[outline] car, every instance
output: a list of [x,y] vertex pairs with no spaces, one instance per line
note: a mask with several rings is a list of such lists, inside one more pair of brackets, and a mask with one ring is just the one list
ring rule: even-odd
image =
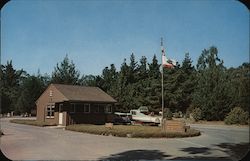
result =
[[119,125],[123,124],[121,125],[131,124],[131,119],[132,117],[130,113],[125,113],[115,112],[114,115],[115,113],[115,117],[113,123],[117,125],[117,124]]

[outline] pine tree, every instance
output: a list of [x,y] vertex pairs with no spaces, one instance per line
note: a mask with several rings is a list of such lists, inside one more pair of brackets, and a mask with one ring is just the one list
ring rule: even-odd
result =
[[160,70],[159,69],[160,65],[158,63],[158,59],[157,61],[156,55],[154,55],[152,61],[152,63],[148,64],[149,68],[149,77],[156,79],[160,79]]
[[130,57],[130,63],[128,67],[129,67],[128,74],[128,82],[130,83],[134,83],[138,80],[136,78],[138,69],[138,65],[136,60],[135,59],[134,53],[132,53]]
[[25,77],[26,73],[25,71],[21,70],[16,70],[13,68],[12,61],[7,61],[7,64],[5,65],[1,65],[1,92],[2,104],[1,113],[5,113],[9,112],[14,111],[16,107],[15,105],[19,96],[19,87],[22,80]]
[[60,66],[57,62],[56,68],[55,66],[53,73],[52,71],[52,83],[70,84],[74,85],[79,84],[79,79],[80,73],[77,69],[76,71],[75,65],[72,60],[71,63],[67,55],[66,56],[62,62],[61,61]]
[[192,96],[193,100],[193,106],[196,107],[200,108],[202,111],[202,118],[206,120],[223,120],[225,116],[229,111],[229,106],[230,102],[228,100],[227,87],[225,83],[226,79],[225,71],[226,69],[223,65],[223,61],[218,58],[218,52],[216,47],[212,47],[208,50],[204,50],[198,60],[197,69],[198,70],[197,75],[197,85],[195,90]]
[[181,69],[181,73],[183,78],[180,84],[181,92],[181,97],[179,101],[178,102],[179,105],[178,106],[179,110],[185,113],[188,108],[190,107],[192,99],[191,95],[193,92],[196,84],[195,75],[195,70],[193,64],[192,66],[192,61],[190,57],[189,58],[189,53],[187,53],[186,52],[185,57],[182,63]]
[[137,80],[143,80],[147,78],[148,78],[148,74],[147,63],[147,58],[144,56],[142,56],[140,60],[140,64],[138,68],[138,71]]

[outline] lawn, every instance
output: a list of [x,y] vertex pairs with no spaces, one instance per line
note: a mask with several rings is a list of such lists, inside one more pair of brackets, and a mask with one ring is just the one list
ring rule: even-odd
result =
[[70,130],[75,131],[86,133],[101,135],[109,135],[121,137],[125,137],[142,138],[165,138],[184,137],[188,137],[201,135],[199,131],[194,129],[188,129],[187,132],[182,132],[184,133],[178,132],[165,132],[161,130],[161,127],[149,126],[143,126],[123,125],[114,125],[112,129],[104,127],[106,126],[104,125],[94,125],[82,124],[79,124],[75,125],[70,125],[66,127],[66,130]]
[[47,122],[43,122],[35,120],[31,120],[19,119],[14,119],[9,121],[12,123],[24,124],[28,125],[39,126],[43,127],[44,126],[52,126],[56,124],[52,124]]

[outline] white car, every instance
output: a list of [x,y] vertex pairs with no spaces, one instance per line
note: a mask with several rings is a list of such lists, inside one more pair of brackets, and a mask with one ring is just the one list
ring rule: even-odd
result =
[[144,123],[151,123],[160,124],[161,122],[161,117],[159,116],[153,116],[147,115],[143,113],[140,112],[140,110],[130,110],[130,112],[132,116],[132,120],[137,121]]

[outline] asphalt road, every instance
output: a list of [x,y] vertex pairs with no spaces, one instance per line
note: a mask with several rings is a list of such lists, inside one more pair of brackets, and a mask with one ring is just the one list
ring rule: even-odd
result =
[[192,124],[191,126],[202,131],[202,136],[189,138],[151,139],[124,138],[86,134],[60,129],[55,129],[10,123],[7,119],[1,119],[1,128],[5,134],[1,138],[0,146],[1,150],[5,156],[12,160],[102,160],[106,159],[111,160],[130,160],[147,159],[151,160],[176,159],[181,160],[185,159],[203,160],[201,159],[226,160],[239,160],[249,149],[249,128],[245,127],[237,127],[218,125],[198,125]]

